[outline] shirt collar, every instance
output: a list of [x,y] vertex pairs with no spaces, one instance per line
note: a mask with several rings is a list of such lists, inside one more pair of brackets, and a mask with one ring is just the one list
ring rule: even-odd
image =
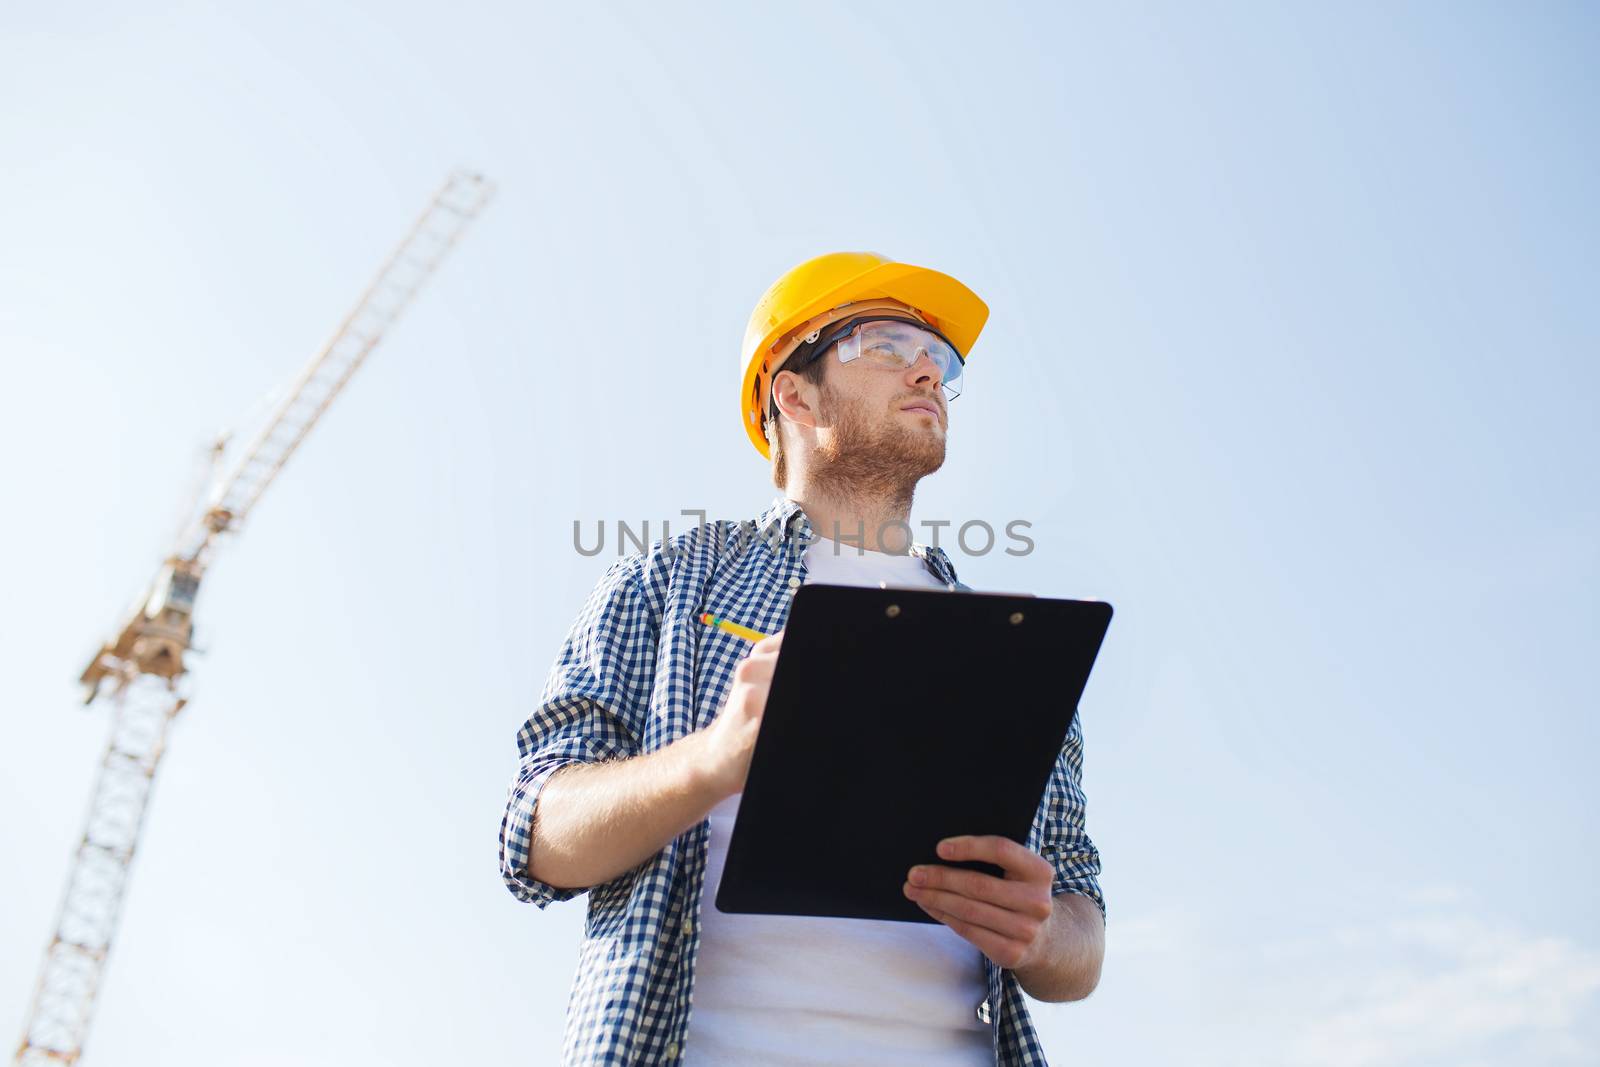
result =
[[[757,521],[757,532],[767,544],[788,546],[792,543],[813,543],[817,536],[809,518],[799,503],[789,497],[774,497],[771,504]],[[944,550],[936,546],[927,546],[914,540],[908,552],[928,564],[937,578],[948,585],[958,584],[953,566]],[[790,550],[798,557],[800,550],[797,545]]]
[[776,497],[757,521],[757,533],[769,544],[786,543],[791,540],[802,539],[808,542],[815,537],[814,529],[800,504],[795,500],[784,497]]

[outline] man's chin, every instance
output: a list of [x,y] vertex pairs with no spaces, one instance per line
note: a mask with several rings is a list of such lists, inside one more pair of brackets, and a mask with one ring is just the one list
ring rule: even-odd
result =
[[940,469],[945,459],[946,451],[942,430],[938,435],[936,441],[925,441],[922,448],[911,448],[906,451],[905,458],[908,468],[920,471],[919,477],[928,475]]
[[946,451],[945,429],[936,423],[931,426],[908,429],[896,435],[895,451],[901,456],[907,468],[929,473],[937,470],[944,462]]
[[890,434],[870,446],[866,451],[879,457],[879,462],[889,469],[896,471],[900,479],[919,479],[940,469],[946,457],[946,443],[942,429],[933,430],[921,429],[913,431]]

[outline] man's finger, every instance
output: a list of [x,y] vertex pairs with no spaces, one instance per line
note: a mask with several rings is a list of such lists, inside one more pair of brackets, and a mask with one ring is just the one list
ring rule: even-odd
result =
[[911,884],[951,892],[961,896],[988,902],[1002,908],[1042,919],[1048,917],[1051,907],[1048,896],[1041,894],[1040,882],[1017,879],[1002,879],[980,872],[934,864],[926,864],[911,868],[906,878]]
[[938,846],[938,854],[943,859],[959,861],[984,861],[1000,866],[1011,876],[1031,880],[1045,880],[1053,878],[1054,868],[1043,857],[1010,839],[999,835],[965,835],[943,839]]
[[1007,909],[985,902],[943,890],[923,888],[907,885],[903,890],[909,898],[927,907],[955,917],[976,927],[981,927],[1001,936],[1027,944],[1031,942],[1042,922],[1040,917]]
[[763,681],[770,681],[775,672],[775,657],[749,657],[738,665],[735,670],[735,679],[751,683]]
[[925,905],[920,905],[927,914],[948,927],[975,946],[998,965],[1005,968],[1015,967],[1024,957],[1026,946],[982,927],[967,922],[953,915]]

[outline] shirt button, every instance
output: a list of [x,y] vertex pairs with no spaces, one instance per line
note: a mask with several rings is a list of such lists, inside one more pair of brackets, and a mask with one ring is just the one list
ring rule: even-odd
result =
[[689,916],[685,916],[681,925],[682,933],[686,936],[692,935],[693,925],[693,919]]
[[664,1048],[665,1055],[670,1059],[676,1058],[680,1047],[676,1041],[669,1041]]
[[987,998],[979,1004],[976,1010],[976,1014],[979,1021],[987,1025],[992,1022],[992,1015],[989,1001]]
[[796,576],[792,576],[787,579],[788,586],[792,589],[798,589],[803,585],[802,580]]

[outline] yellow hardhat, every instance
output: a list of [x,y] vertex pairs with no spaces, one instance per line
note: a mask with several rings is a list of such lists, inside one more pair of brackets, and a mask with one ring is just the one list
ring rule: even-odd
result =
[[891,306],[888,301],[907,306],[954,345],[964,362],[989,316],[986,303],[959,281],[938,271],[895,261],[873,252],[836,252],[818,256],[790,269],[769,287],[758,302],[748,321],[742,352],[741,417],[749,437],[762,456],[771,458],[761,418],[771,379],[806,333],[858,311]]

